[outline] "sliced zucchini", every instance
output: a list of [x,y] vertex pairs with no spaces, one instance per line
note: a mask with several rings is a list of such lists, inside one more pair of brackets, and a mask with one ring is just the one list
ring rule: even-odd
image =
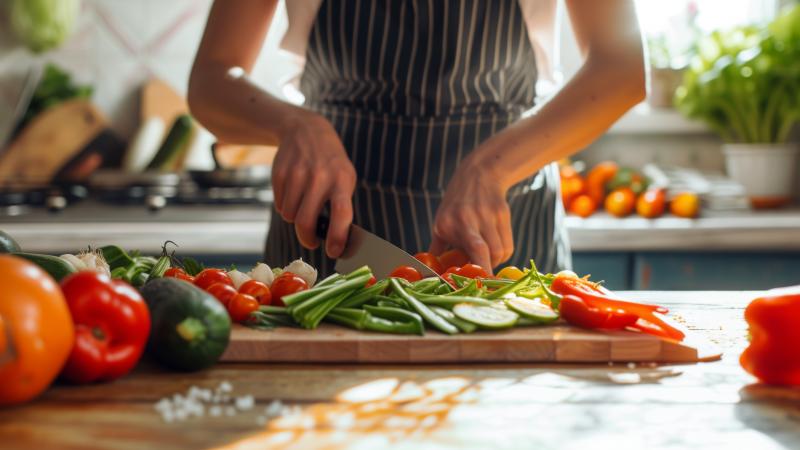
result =
[[459,318],[475,324],[483,328],[496,329],[500,329],[513,327],[519,317],[515,312],[491,306],[475,306],[467,303],[457,305],[452,309],[455,316]]
[[532,320],[538,323],[544,324],[556,321],[559,317],[558,313],[554,311],[551,307],[543,302],[541,298],[531,299],[520,297],[504,298],[505,303],[510,309],[524,317]]

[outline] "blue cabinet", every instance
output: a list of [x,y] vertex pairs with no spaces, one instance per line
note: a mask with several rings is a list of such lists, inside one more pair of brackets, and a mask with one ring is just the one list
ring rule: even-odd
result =
[[593,280],[605,280],[609,289],[676,290],[758,290],[790,285],[800,284],[800,252],[577,252],[573,254],[573,269],[580,274],[590,273]]

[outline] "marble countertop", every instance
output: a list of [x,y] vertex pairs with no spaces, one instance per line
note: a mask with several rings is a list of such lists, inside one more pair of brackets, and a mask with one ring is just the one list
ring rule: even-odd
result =
[[[270,216],[266,206],[191,206],[173,205],[152,214],[143,207],[126,206],[120,207],[84,202],[54,215],[41,209],[17,216],[0,216],[0,228],[11,234],[29,251],[55,253],[111,243],[146,252],[158,252],[166,239],[177,242],[184,253],[260,255],[263,249]],[[653,220],[634,217],[620,219],[598,213],[587,219],[569,216],[564,223],[568,230],[573,251],[652,251],[753,250],[770,251],[800,250],[800,208],[773,211],[722,213],[705,212],[703,217],[696,219],[665,217]]]

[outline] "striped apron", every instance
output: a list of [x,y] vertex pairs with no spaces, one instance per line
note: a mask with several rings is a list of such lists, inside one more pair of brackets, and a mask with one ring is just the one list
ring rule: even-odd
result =
[[[534,103],[537,69],[533,50],[517,0],[386,0],[324,0],[309,36],[305,67],[300,84],[306,107],[326,117],[336,129],[357,173],[358,181],[353,200],[355,223],[412,253],[428,250],[435,215],[449,180],[459,162],[486,139],[520,118]],[[508,191],[515,248],[509,264],[526,266],[532,257],[540,270],[555,271],[571,266],[559,193],[559,178],[556,164],[552,163]],[[285,222],[273,209],[266,249],[266,262],[279,266],[301,257],[317,267],[323,275],[333,272],[333,261],[326,257],[321,247],[316,250],[302,249],[292,225]]]

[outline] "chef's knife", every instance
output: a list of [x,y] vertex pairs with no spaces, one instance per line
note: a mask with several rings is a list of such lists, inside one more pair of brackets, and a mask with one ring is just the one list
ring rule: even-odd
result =
[[[338,273],[345,274],[365,265],[369,266],[376,278],[380,279],[388,277],[391,272],[400,265],[405,265],[417,268],[423,277],[434,277],[438,276],[432,269],[398,247],[357,225],[351,224],[348,239],[342,255],[336,260],[335,269]],[[320,216],[317,228],[317,236],[322,239],[326,237],[329,224],[329,218],[325,216]]]

